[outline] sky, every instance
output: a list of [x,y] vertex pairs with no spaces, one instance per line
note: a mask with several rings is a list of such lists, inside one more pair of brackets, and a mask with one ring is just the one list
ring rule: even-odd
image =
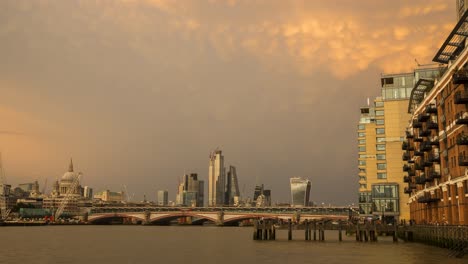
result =
[[419,64],[429,63],[456,23],[455,1],[439,0],[301,0],[257,0],[208,0],[202,1],[138,0],[2,0],[0,6],[0,146],[7,182],[13,185],[38,180],[41,188],[47,178],[49,191],[52,181],[62,176],[72,156],[76,171],[83,172],[82,185],[90,185],[96,191],[108,189],[119,192],[126,184],[129,194],[139,201],[145,193],[148,200],[156,200],[156,190],[167,189],[171,200],[175,197],[178,181],[184,173],[197,173],[206,183],[207,192],[209,152],[218,147],[224,152],[226,166],[236,165],[241,195],[253,197],[255,183],[272,190],[272,202],[288,202],[290,196],[289,177],[307,177],[312,181],[311,201],[339,205],[357,203],[358,182],[357,159],[357,125],[360,107],[380,93],[380,77],[382,73],[411,72]]

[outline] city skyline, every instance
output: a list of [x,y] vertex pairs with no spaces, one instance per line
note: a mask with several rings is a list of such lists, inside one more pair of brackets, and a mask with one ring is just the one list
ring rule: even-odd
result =
[[120,190],[125,184],[131,193],[139,194],[138,201],[158,190],[176,190],[178,175],[185,170],[195,172],[207,182],[206,154],[217,145],[229,154],[229,160],[234,160],[243,185],[254,187],[256,181],[266,183],[274,193],[273,202],[289,200],[289,177],[308,177],[315,183],[310,201],[344,204],[356,203],[356,123],[359,118],[358,110],[368,97],[373,98],[380,93],[380,73],[411,72],[418,64],[428,63],[456,22],[453,1],[361,1],[359,5],[349,1],[330,1],[318,4],[313,1],[277,1],[250,3],[239,1],[178,1],[98,1],[1,1],[0,6],[0,55],[5,63],[0,63],[0,118],[4,121],[0,127],[0,145],[8,184],[15,185],[36,180],[42,184],[47,177],[50,185],[62,172],[71,155],[79,165],[84,184],[98,190]]

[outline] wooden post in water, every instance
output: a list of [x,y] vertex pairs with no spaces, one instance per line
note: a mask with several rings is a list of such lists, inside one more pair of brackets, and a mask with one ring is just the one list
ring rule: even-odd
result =
[[309,224],[307,219],[305,219],[304,222],[305,236],[305,240],[308,241],[309,239],[308,235],[309,231],[308,233],[309,229],[308,231],[309,227]]
[[291,219],[288,219],[288,240],[292,240],[292,223]]
[[256,220],[252,221],[254,222],[254,227],[253,236],[253,240],[257,240],[258,238],[258,221]]
[[397,235],[398,231],[398,227],[396,222],[395,220],[394,225],[393,238],[393,242],[396,243],[398,242],[398,238]]
[[313,237],[314,241],[316,241],[316,237],[317,225],[316,220],[314,220],[313,225],[314,230]]
[[321,227],[322,237],[322,241],[326,240],[325,239],[325,223],[323,220]]
[[339,240],[341,243],[342,239],[342,223],[340,219],[339,224]]
[[262,228],[263,230],[263,240],[268,240],[268,234],[267,221],[269,220],[263,220]]

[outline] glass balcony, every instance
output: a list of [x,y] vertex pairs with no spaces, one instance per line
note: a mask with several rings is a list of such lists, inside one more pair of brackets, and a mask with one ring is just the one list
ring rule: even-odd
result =
[[409,183],[410,181],[410,177],[408,176],[404,176],[404,181],[405,183]]
[[425,109],[426,114],[427,113],[430,113],[437,114],[437,108],[435,104],[428,104]]
[[456,141],[458,145],[468,145],[468,136],[463,134],[461,134],[457,136]]
[[419,119],[413,119],[412,126],[413,124],[413,128],[420,128],[422,127],[422,123],[417,120]]
[[438,123],[433,122],[435,121],[430,121],[428,122],[427,123],[426,128],[432,130],[438,130],[439,128]]
[[429,120],[430,116],[431,115],[426,113],[422,113],[418,115],[418,121],[421,122],[427,122],[425,121]]
[[468,166],[468,157],[464,156],[459,156],[458,158],[458,162],[459,166]]

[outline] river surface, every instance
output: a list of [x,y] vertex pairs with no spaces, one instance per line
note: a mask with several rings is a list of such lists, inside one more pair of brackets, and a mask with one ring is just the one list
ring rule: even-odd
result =
[[391,237],[385,238],[379,237],[379,243],[359,243],[354,241],[354,237],[344,237],[344,241],[339,243],[337,231],[326,231],[326,242],[304,241],[304,231],[293,231],[294,241],[287,241],[287,231],[278,231],[277,241],[252,241],[253,228],[249,227],[173,226],[52,226],[30,227],[0,227],[0,263],[26,263],[30,264],[41,263],[127,263],[202,263],[206,264],[289,263],[338,263],[343,264],[366,263],[394,263],[415,264],[442,263],[446,264],[457,263],[468,264],[468,256],[461,259],[448,256],[452,253],[447,250],[415,243],[400,242],[396,244],[392,243]]

